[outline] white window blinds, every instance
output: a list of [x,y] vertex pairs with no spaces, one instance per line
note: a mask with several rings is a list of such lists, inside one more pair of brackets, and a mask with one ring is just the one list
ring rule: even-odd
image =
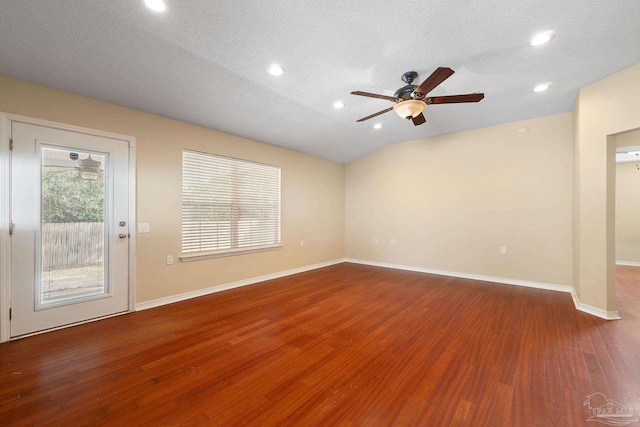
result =
[[209,154],[183,150],[182,213],[182,255],[202,255],[244,251],[264,248],[279,247],[281,243],[280,187],[281,170],[277,167]]

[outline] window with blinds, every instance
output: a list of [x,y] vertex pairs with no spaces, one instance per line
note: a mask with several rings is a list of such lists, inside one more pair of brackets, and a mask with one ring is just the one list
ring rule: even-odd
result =
[[281,213],[280,205],[281,171],[278,167],[193,151],[183,150],[182,191],[182,246],[183,260],[203,258],[226,254],[276,248],[281,246]]

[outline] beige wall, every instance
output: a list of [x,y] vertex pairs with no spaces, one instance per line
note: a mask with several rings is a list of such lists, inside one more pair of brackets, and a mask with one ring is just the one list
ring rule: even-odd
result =
[[580,192],[575,190],[579,188],[581,168],[579,167],[580,161],[580,151],[576,146],[576,142],[579,138],[580,132],[580,94],[578,93],[574,105],[572,117],[573,121],[573,131],[572,135],[574,144],[573,155],[572,195],[572,242],[573,256],[572,261],[573,283],[573,288],[576,296],[580,294],[580,276],[581,272],[580,267],[580,217],[576,214],[580,208]]
[[637,167],[635,162],[629,162],[625,163],[618,163],[616,167],[616,214],[615,218],[616,224],[616,261],[622,261],[640,263],[640,171]]
[[609,312],[615,312],[615,167],[614,153],[616,139],[613,135],[640,127],[640,65],[636,65],[597,82],[580,90],[574,111],[574,118],[577,130],[574,134],[574,168],[578,169],[577,178],[574,182],[574,217],[575,247],[578,254],[575,268],[580,272],[574,276],[574,286],[581,303]]
[[[133,136],[137,139],[137,209],[138,221],[151,223],[151,233],[137,235],[137,301],[142,302],[248,278],[342,258],[344,254],[344,165],[239,137],[141,112],[6,77],[0,75],[0,111]],[[181,245],[181,154],[183,148],[225,155],[280,166],[282,170],[282,237],[284,246],[282,250],[185,263],[165,264],[165,256],[179,257]],[[299,241],[304,239],[304,247],[300,246]]]
[[[346,256],[351,258],[425,268],[570,286],[572,282],[571,188],[572,184],[572,114],[567,113],[393,145],[348,164],[346,170]],[[522,126],[529,131],[523,135],[517,132]],[[507,247],[507,255],[499,253],[502,246]],[[390,239],[397,239],[397,246],[390,245]]]

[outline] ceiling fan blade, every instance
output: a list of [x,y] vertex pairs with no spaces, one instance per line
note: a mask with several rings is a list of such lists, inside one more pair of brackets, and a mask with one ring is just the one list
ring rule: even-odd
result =
[[355,95],[369,97],[387,100],[395,102],[395,98],[391,96],[382,95],[365,92],[359,91],[354,91],[350,94]]
[[358,120],[356,121],[359,122],[365,121],[367,120],[377,116],[388,112],[393,110],[393,107],[390,107],[390,108],[383,110]]
[[420,114],[412,119],[413,124],[416,126],[423,124],[426,122],[426,118],[424,116],[422,112]]
[[436,87],[450,77],[454,72],[451,68],[439,67],[414,91],[418,99],[422,97],[430,92]]
[[444,96],[437,96],[424,99],[427,104],[440,104],[459,103],[478,102],[484,98],[484,93],[475,93],[473,94],[458,95]]

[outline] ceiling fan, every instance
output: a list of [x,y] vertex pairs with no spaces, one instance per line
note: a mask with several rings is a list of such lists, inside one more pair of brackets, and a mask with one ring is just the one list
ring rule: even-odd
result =
[[452,75],[454,72],[451,68],[439,67],[426,79],[418,86],[411,84],[417,78],[418,73],[414,71],[407,72],[402,75],[402,79],[407,85],[397,90],[393,96],[382,95],[359,91],[350,92],[354,95],[369,97],[387,100],[394,102],[395,106],[386,109],[360,119],[356,122],[362,122],[393,110],[401,117],[411,120],[415,126],[423,124],[426,120],[422,112],[426,105],[458,103],[478,102],[484,98],[484,93],[477,93],[458,95],[427,97],[426,95]]

